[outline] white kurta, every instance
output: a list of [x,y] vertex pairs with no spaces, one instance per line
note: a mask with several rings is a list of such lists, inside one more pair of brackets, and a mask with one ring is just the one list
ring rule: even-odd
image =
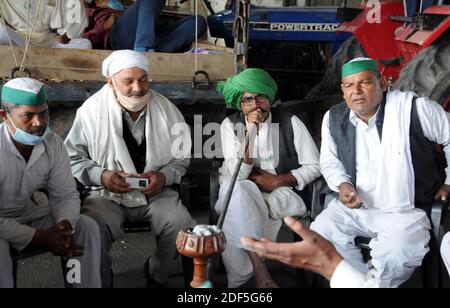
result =
[[331,288],[379,288],[380,286],[379,281],[366,274],[361,272],[354,267],[349,263],[343,259],[337,267],[331,279],[330,284]]
[[[0,11],[5,20],[12,28],[8,27],[5,29],[3,23],[0,22],[0,44],[8,44],[7,30],[14,45],[24,45],[28,30],[28,35],[32,33],[31,38],[31,43],[33,46],[42,47],[91,48],[89,40],[83,39],[84,30],[88,25],[88,21],[83,1],[79,0],[2,0],[0,3]],[[65,33],[70,40],[69,44],[60,44],[57,40],[57,35],[63,36]],[[31,32],[35,19],[37,15],[33,33]]]
[[448,232],[445,236],[442,241],[441,248],[441,255],[443,259],[449,275],[450,275],[450,232]]
[[[430,223],[425,213],[417,208],[398,212],[394,210],[390,213],[388,208],[379,209],[374,207],[374,201],[377,179],[379,175],[380,141],[377,130],[374,116],[365,124],[352,111],[349,117],[350,123],[356,127],[356,171],[357,175],[356,190],[365,203],[361,209],[352,210],[347,208],[337,199],[331,201],[328,207],[310,227],[334,243],[339,252],[346,260],[363,273],[367,273],[369,269],[363,262],[360,250],[354,246],[354,236],[367,236],[373,238],[370,242],[372,261],[375,271],[370,272],[379,282],[381,286],[398,286],[409,278],[415,267],[419,266],[428,249]],[[450,115],[443,110],[441,106],[425,98],[417,98],[416,103],[418,115],[425,137],[432,141],[443,145],[447,161],[450,161]],[[329,124],[329,111],[324,116],[322,127],[321,170],[330,188],[337,192],[339,185],[343,182],[350,182],[350,176],[346,174],[343,164],[338,160],[336,144],[331,134]],[[446,184],[450,184],[449,168],[446,168],[447,175]],[[391,100],[388,94],[387,103],[399,103]],[[398,131],[388,133],[402,135]],[[393,176],[394,172],[385,176]]]
[[[32,154],[27,163],[16,148],[12,141],[6,125],[2,123],[0,128],[0,238],[9,242],[15,249],[20,250],[27,246],[34,236],[35,230],[26,224],[52,213],[55,223],[67,219],[75,227],[80,216],[80,200],[70,168],[70,164],[65,146],[60,138],[52,132],[46,141],[34,147]],[[38,206],[31,200],[32,195],[40,188],[48,189],[49,195],[49,203],[50,207]]]
[[[65,141],[71,161],[73,175],[87,186],[101,186],[101,175],[105,169],[125,172],[131,174],[137,173],[122,135],[123,109],[117,101],[114,94],[109,85],[105,85],[102,89],[90,98],[79,108],[73,125]],[[157,92],[152,91],[152,96],[145,112],[137,122],[137,127],[145,128],[146,148],[146,164],[144,172],[158,171],[164,174],[166,179],[166,186],[170,186],[174,183],[180,183],[181,177],[185,174],[190,161],[191,138],[189,128],[185,122],[183,116],[173,104]],[[115,194],[103,188],[101,195],[105,198],[128,207],[135,207],[147,205],[147,198],[137,190],[124,194]],[[138,141],[143,136],[134,130],[133,134]]]
[[[19,152],[11,139],[6,124],[2,123],[0,127],[0,267],[0,288],[9,288],[14,286],[13,271],[13,264],[10,251],[10,247],[20,251],[30,244],[37,230],[50,229],[57,223],[67,219],[75,230],[75,242],[85,247],[85,252],[83,256],[77,258],[81,265],[81,284],[74,284],[73,287],[101,287],[100,270],[100,235],[97,223],[90,218],[80,214],[80,200],[70,168],[70,164],[66,149],[62,140],[55,133],[50,133],[45,141],[34,147],[30,158],[27,163]],[[31,200],[33,193],[42,188],[48,191],[49,205],[37,205]]]
[[[306,208],[302,199],[289,187],[282,187],[275,190],[271,193],[262,193],[255,184],[247,179],[254,166],[276,175],[276,159],[274,148],[278,146],[278,130],[274,129],[269,125],[263,125],[259,130],[254,145],[253,165],[243,164],[231,199],[229,208],[224,223],[223,229],[227,238],[227,247],[222,255],[224,263],[227,269],[228,287],[235,287],[244,283],[251,277],[253,270],[250,260],[240,241],[241,236],[249,236],[257,238],[264,237],[275,241],[282,222],[280,217],[291,215],[292,216],[305,214]],[[297,189],[301,190],[308,184],[320,176],[318,161],[319,155],[317,148],[305,125],[294,115],[291,119],[294,133],[294,144],[298,157],[298,161],[301,167],[291,171],[298,183]],[[233,125],[227,117],[222,124],[221,129],[222,147],[225,161],[220,169],[220,187],[219,198],[215,207],[218,213],[222,212],[224,199],[235,167],[238,160],[238,154],[241,148],[241,142],[236,136],[233,129]],[[270,114],[265,124],[271,124],[271,116]]]

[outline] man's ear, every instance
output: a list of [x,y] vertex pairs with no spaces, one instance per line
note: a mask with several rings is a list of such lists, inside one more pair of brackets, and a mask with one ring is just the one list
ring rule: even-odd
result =
[[2,109],[0,109],[0,118],[4,121],[6,121],[7,117],[7,113],[6,110]]
[[386,92],[388,89],[388,82],[385,76],[381,75],[380,78],[380,84],[383,92]]

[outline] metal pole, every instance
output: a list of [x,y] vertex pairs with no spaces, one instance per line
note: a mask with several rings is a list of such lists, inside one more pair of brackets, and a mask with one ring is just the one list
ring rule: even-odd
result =
[[239,174],[240,169],[244,159],[245,153],[247,153],[249,146],[250,142],[250,138],[253,133],[254,129],[256,129],[256,123],[253,130],[252,128],[247,135],[245,137],[245,149],[243,155],[239,158],[234,171],[233,174],[225,199],[225,203],[224,208],[219,218],[217,226],[220,229],[222,229],[226,215],[234,188],[235,185]]

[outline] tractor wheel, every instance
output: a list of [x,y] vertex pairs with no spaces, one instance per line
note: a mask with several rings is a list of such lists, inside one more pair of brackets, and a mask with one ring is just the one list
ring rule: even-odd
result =
[[441,38],[432,45],[424,49],[411,61],[403,68],[398,79],[393,85],[393,89],[408,91],[412,91],[416,93],[420,96],[425,96],[443,105],[448,108],[448,104],[450,97],[450,33]]
[[341,82],[341,71],[342,65],[354,58],[358,57],[362,57],[366,56],[365,52],[358,41],[356,37],[351,37],[344,42],[333,57],[330,60],[324,75],[320,83],[313,88],[306,96],[306,98],[310,98],[331,95],[341,95],[341,90],[340,86]]

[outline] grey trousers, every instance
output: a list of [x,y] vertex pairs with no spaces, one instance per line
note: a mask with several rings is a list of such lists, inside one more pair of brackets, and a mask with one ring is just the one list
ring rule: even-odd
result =
[[116,203],[112,201],[100,198],[98,193],[94,193],[85,200],[81,212],[95,219],[100,227],[101,241],[101,274],[103,287],[111,287],[112,283],[112,262],[109,252],[113,243],[117,240],[124,237],[123,222],[150,222],[152,231],[156,238],[156,244],[157,248],[155,253],[150,260],[149,269],[150,274],[160,283],[166,283],[171,272],[172,265],[177,256],[176,242],[176,238],[179,231],[184,228],[193,226],[195,222],[192,218],[180,199],[178,193],[171,189],[165,188],[162,192],[148,200],[148,206],[129,208]]
[[[80,257],[74,258],[80,262],[80,283],[71,284],[75,288],[97,288],[101,287],[100,267],[100,237],[99,228],[95,221],[89,217],[82,214],[75,228],[75,242],[85,247],[84,255]],[[13,267],[13,261],[11,255],[10,244],[5,240],[0,239],[0,288],[14,288]],[[49,229],[55,225],[52,215],[48,215],[32,222],[28,225],[36,229]]]

